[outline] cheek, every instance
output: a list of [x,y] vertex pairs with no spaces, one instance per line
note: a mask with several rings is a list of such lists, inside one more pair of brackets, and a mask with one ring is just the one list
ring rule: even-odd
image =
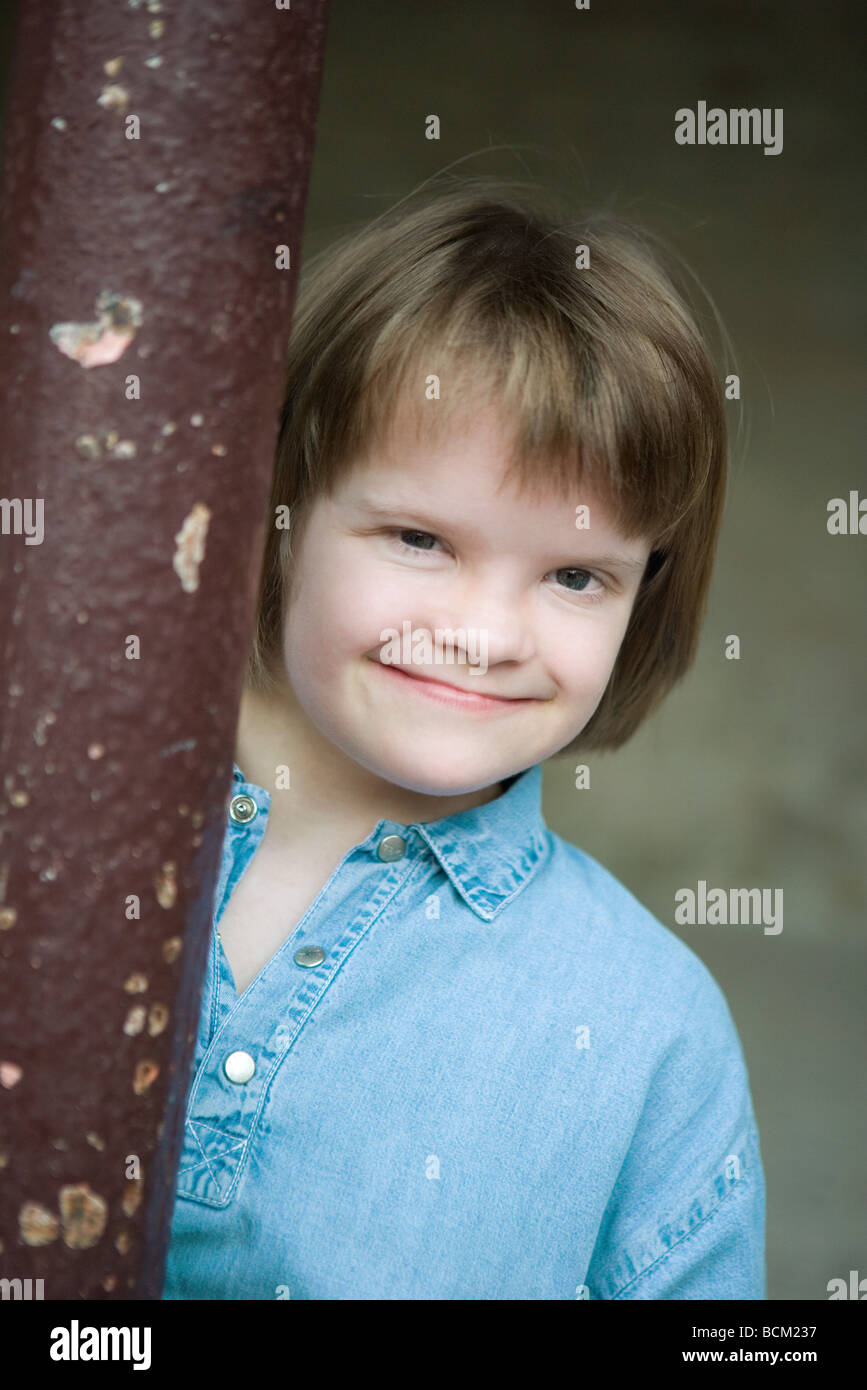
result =
[[337,548],[312,575],[306,575],[296,600],[289,609],[285,623],[287,660],[298,670],[304,668],[323,675],[330,672],[341,660],[362,654],[381,645],[380,633],[384,627],[392,625],[395,606],[387,581],[377,567]]
[[589,616],[586,622],[577,621],[550,642],[548,668],[561,690],[575,698],[599,697],[607,683],[616,660],[622,639],[621,624],[595,623]]

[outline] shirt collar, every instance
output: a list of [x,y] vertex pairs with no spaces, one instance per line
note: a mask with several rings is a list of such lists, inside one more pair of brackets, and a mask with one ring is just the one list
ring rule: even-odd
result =
[[[383,832],[403,834],[413,830],[425,841],[457,891],[478,917],[488,921],[525,886],[547,860],[550,853],[550,836],[541,809],[542,769],[539,763],[517,775],[504,792],[492,801],[435,821],[403,826],[393,821],[381,820],[366,843],[377,844]],[[240,768],[233,763],[235,782],[244,781]]]

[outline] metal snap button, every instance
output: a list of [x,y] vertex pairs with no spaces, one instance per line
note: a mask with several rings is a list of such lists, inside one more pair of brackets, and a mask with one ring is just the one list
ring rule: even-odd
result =
[[250,1080],[255,1071],[255,1061],[247,1051],[239,1050],[228,1055],[223,1063],[225,1075],[235,1084],[243,1084]]
[[300,948],[295,952],[294,959],[297,964],[306,967],[311,967],[320,964],[325,958],[325,952],[320,946],[306,946]]
[[229,813],[232,820],[240,824],[247,824],[255,818],[258,812],[258,808],[254,800],[246,794],[238,794],[231,799],[229,807]]
[[396,834],[384,836],[380,842],[377,850],[378,856],[381,860],[388,862],[399,860],[403,857],[406,851],[406,842],[404,838]]

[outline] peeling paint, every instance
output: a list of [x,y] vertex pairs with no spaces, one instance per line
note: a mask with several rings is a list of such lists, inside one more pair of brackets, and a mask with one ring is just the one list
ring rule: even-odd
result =
[[115,1247],[120,1254],[127,1254],[131,1246],[131,1239],[129,1233],[125,1231],[120,1231],[115,1240]]
[[75,441],[75,447],[80,456],[87,458],[96,458],[101,457],[101,447],[98,439],[93,435],[84,434],[77,437]]
[[169,745],[164,748],[159,750],[159,756],[164,757],[172,756],[175,752],[184,751],[192,751],[197,745],[197,740],[193,738],[189,738]]
[[166,909],[173,907],[176,901],[177,895],[176,864],[172,861],[166,861],[155,877],[154,881],[157,900],[160,906]]
[[65,119],[61,117],[53,117],[50,123],[53,128],[62,132],[66,131],[67,127],[67,123]]
[[36,725],[33,736],[35,743],[39,746],[43,746],[46,742],[46,735],[45,730],[46,726],[56,722],[57,716],[55,712],[49,709],[37,718]]
[[91,1131],[86,1134],[87,1143],[99,1151],[104,1151],[106,1144],[104,1139],[95,1132]]
[[151,1059],[139,1061],[136,1065],[133,1081],[134,1094],[141,1095],[150,1087],[158,1075],[160,1069],[158,1064]]
[[157,1036],[165,1030],[169,1017],[169,1009],[165,1004],[157,1003],[151,1007],[148,1017],[148,1033],[152,1036]]
[[121,114],[125,114],[129,104],[129,94],[128,89],[119,84],[111,83],[104,86],[100,95],[97,99],[97,103],[106,109],[117,111]]
[[49,331],[49,336],[61,352],[87,368],[114,362],[120,357],[132,341],[143,320],[143,305],[134,297],[103,290],[98,296],[95,303],[97,318],[94,322],[62,322],[54,324]]
[[88,1249],[97,1244],[104,1232],[108,1214],[108,1203],[98,1194],[91,1189],[87,1182],[64,1186],[60,1191],[59,1199],[64,1243],[71,1249]]
[[145,991],[148,987],[148,981],[146,976],[139,972],[135,972],[126,979],[123,987],[126,992],[133,993],[140,993]]
[[17,910],[13,907],[10,906],[0,909],[0,930],[6,930],[10,929],[14,926],[17,919]]
[[25,1243],[31,1246],[41,1246],[49,1244],[56,1239],[59,1233],[60,1225],[58,1217],[41,1204],[30,1200],[22,1206],[19,1212],[19,1228],[21,1236]]
[[124,61],[124,57],[120,56],[113,59],[106,61],[103,66],[103,70],[107,76],[114,77],[119,73]]
[[175,962],[180,954],[182,949],[182,938],[176,936],[167,939],[163,944],[162,949],[163,958],[166,963],[171,964]]
[[104,745],[95,743],[88,746],[87,755],[91,760],[97,760],[101,758],[105,755],[105,749]]
[[142,1005],[136,1005],[131,1008],[124,1023],[123,1028],[124,1033],[129,1036],[135,1036],[141,1033],[144,1027],[146,1016],[146,1008]]
[[206,536],[212,513],[207,504],[196,502],[182,524],[181,530],[174,535],[176,548],[173,560],[173,568],[178,575],[185,593],[196,591],[199,585],[199,567],[204,557]]
[[140,1179],[128,1179],[122,1199],[122,1208],[125,1215],[131,1218],[139,1206],[142,1198],[143,1184]]
[[2,1061],[0,1064],[0,1084],[5,1089],[10,1090],[17,1085],[23,1075],[23,1069],[18,1065],[8,1061]]

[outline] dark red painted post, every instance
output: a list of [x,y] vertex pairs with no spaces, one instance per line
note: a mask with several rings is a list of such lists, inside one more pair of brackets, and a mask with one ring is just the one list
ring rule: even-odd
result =
[[29,0],[22,4],[7,114],[0,346],[4,398],[0,479],[0,667],[3,676],[0,768],[0,1278],[44,1279],[44,1298],[159,1298],[232,761],[235,724],[254,608],[319,89],[327,0],[291,0],[291,6],[238,0]]

